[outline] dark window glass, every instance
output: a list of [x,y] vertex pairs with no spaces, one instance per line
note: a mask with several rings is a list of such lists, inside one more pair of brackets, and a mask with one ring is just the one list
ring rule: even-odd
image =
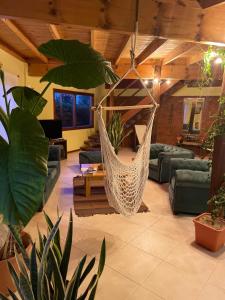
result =
[[92,122],[92,118],[89,116],[93,115],[91,114],[92,98],[90,95],[76,95],[76,110],[75,108],[76,114],[76,126],[80,126],[81,127],[86,126],[90,127]]
[[57,90],[55,90],[54,95],[55,119],[61,119],[63,128],[67,130],[77,128],[88,128],[93,127],[93,113],[91,109],[93,105],[93,94],[83,94]]

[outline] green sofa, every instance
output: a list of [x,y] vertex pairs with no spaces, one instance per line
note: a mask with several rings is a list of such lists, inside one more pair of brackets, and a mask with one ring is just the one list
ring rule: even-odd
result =
[[85,164],[98,163],[102,163],[102,158],[101,151],[83,151],[79,152],[79,164]]
[[149,168],[149,179],[155,180],[156,181],[160,183],[164,183],[169,181],[170,171],[170,159],[173,158],[194,158],[194,152],[190,150],[175,146],[157,143],[151,145],[150,155]]
[[49,147],[48,166],[48,173],[44,192],[43,203],[40,209],[41,210],[47,201],[59,177],[60,173],[60,163],[61,151],[60,146],[56,145],[50,145]]
[[172,210],[174,214],[183,213],[198,214],[203,212],[207,210],[207,202],[209,198],[210,188],[211,174],[209,165],[209,161],[205,160],[195,159],[186,159],[178,158],[176,159],[171,159],[170,170],[169,195]]

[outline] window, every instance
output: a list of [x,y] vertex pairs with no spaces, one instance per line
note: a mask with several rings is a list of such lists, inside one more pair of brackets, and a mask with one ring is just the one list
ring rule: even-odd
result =
[[184,101],[184,106],[183,125],[183,130],[188,133],[194,133],[198,134],[200,131],[201,124],[202,112],[203,107],[204,99],[200,98],[185,98]]
[[57,119],[61,119],[63,128],[65,130],[84,128],[89,128],[93,127],[93,111],[90,109],[93,105],[94,99],[94,95],[92,94],[80,93],[62,90],[54,90],[55,118]]

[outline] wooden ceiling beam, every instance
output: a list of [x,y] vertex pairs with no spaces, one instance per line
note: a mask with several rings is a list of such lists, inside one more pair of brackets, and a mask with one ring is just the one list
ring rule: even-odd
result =
[[63,39],[63,37],[59,29],[59,25],[51,24],[49,24],[49,29],[52,35],[53,39]]
[[125,36],[124,40],[120,49],[119,48],[119,52],[115,60],[115,65],[118,65],[120,61],[123,56],[123,55],[126,50],[129,45],[130,47],[131,41],[131,37],[132,36],[129,35]]
[[137,56],[136,60],[136,64],[138,65],[142,64],[148,59],[149,59],[152,54],[158,50],[156,49],[158,49],[168,40],[164,39],[156,38]]
[[163,60],[162,64],[164,65],[168,64],[172,62],[186,53],[192,49],[197,45],[193,43],[183,43],[170,52],[169,53]]
[[161,84],[160,89],[160,96],[164,94],[168,91],[176,84],[181,80],[169,80],[171,81],[167,81]]
[[31,41],[17,26],[12,20],[6,19],[1,19],[6,26],[24,43],[32,52],[35,56],[36,57],[38,57],[42,62],[47,63],[48,61],[48,60],[44,55],[39,52],[37,48]]
[[[161,71],[161,79],[180,80],[195,80],[200,78],[200,66],[196,64],[188,67],[187,65],[168,65],[162,66]],[[50,60],[48,64],[41,63],[37,62],[30,62],[28,65],[28,69],[29,75],[34,76],[43,76],[46,72],[52,68],[60,65],[61,64]],[[137,69],[143,79],[153,79],[155,75],[154,71],[155,69],[154,65],[146,64],[138,65]],[[120,64],[115,68],[115,72],[120,76],[124,75],[127,70],[129,69],[130,65],[128,64]],[[126,79],[136,79],[136,73],[130,73]]]
[[23,62],[27,61],[15,50],[16,49],[10,48],[12,47],[8,45],[4,42],[0,40],[0,49],[4,50],[6,52],[16,58]]
[[[135,4],[136,1],[128,0],[101,1],[97,0],[88,1],[78,0],[74,1],[68,0],[49,1],[43,0],[25,0],[21,1],[9,0],[1,0],[0,11],[0,16],[14,18],[27,18],[35,21],[41,21],[48,24],[67,24],[83,26],[95,29],[104,29],[116,31],[122,33],[131,34],[134,30],[136,9]],[[186,1],[168,1],[170,0],[161,1],[159,6],[158,1],[152,0],[146,1],[139,1],[139,34],[165,38],[166,39],[179,39],[185,41],[191,41],[205,43],[221,43],[225,44],[225,35],[223,34],[225,26],[225,20],[224,16],[225,10],[225,5],[215,6],[211,9],[204,10],[193,1],[192,5],[186,4]],[[204,2],[209,2],[209,0],[204,0]],[[216,23],[215,19],[220,21]]]
[[225,1],[221,0],[198,0],[199,3],[202,8],[205,9],[218,6],[222,4],[225,4]]

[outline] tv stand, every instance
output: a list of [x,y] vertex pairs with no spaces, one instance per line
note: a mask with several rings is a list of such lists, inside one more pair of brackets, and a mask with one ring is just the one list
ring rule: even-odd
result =
[[55,145],[59,145],[63,146],[63,151],[61,151],[61,159],[67,159],[67,140],[66,140],[62,138],[57,138],[59,139],[52,139],[48,142],[50,142],[50,144]]

